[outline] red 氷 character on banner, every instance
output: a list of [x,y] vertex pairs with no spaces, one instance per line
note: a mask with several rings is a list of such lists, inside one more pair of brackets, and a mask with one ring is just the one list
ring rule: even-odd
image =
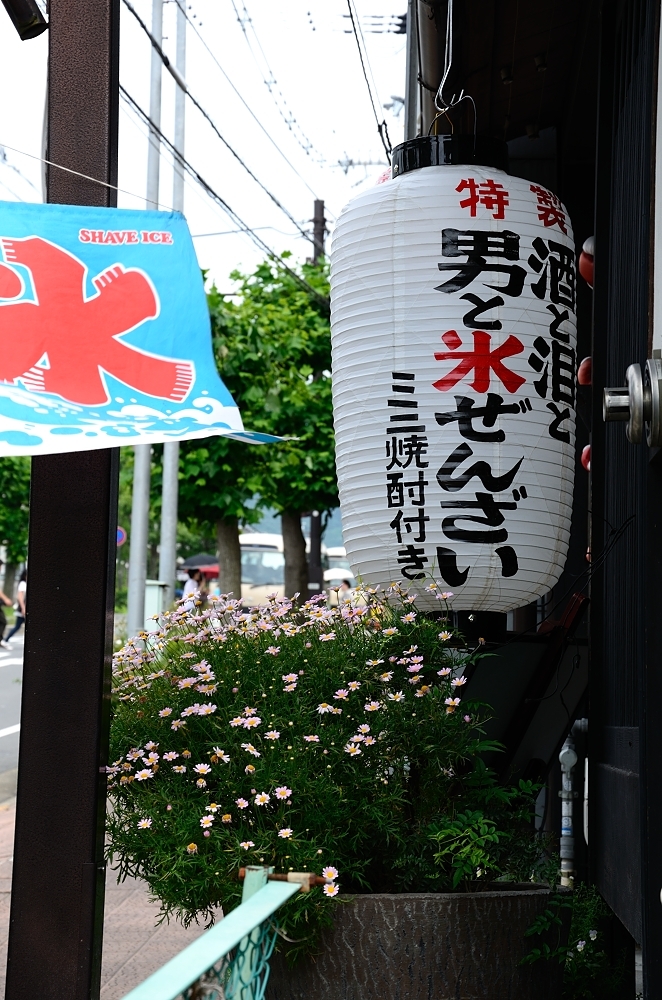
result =
[[[155,397],[181,402],[191,389],[196,374],[192,362],[152,355],[117,338],[159,315],[159,301],[152,283],[143,271],[116,264],[92,278],[96,293],[87,299],[85,293],[86,268],[81,260],[59,246],[37,237],[0,240],[6,263],[0,265],[0,330],[0,380],[11,383],[20,379],[29,390],[56,394],[71,402],[87,406],[102,405],[110,400],[101,372],[107,373],[140,392]],[[12,265],[23,265],[29,269],[36,300],[10,301],[23,295],[23,280]]]
[[474,371],[474,378],[470,384],[477,393],[489,392],[491,375],[499,379],[509,393],[515,393],[527,379],[505,367],[504,359],[521,353],[524,349],[522,342],[511,334],[498,348],[491,349],[491,334],[483,331],[473,331],[474,349],[460,351],[462,340],[454,329],[443,334],[441,339],[449,350],[444,352],[435,352],[434,356],[437,361],[460,361],[452,371],[432,384],[439,391],[447,391],[451,389],[467,375]]

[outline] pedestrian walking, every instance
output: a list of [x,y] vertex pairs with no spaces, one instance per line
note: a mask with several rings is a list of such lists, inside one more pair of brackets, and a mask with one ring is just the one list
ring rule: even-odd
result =
[[14,606],[16,610],[16,620],[14,626],[4,641],[4,645],[7,646],[12,638],[21,628],[24,624],[25,620],[26,606],[27,578],[27,570],[25,569],[21,574],[17,590],[17,600]]
[[[4,638],[4,633],[7,627],[7,621],[4,609],[0,604],[0,647],[8,649],[11,648]],[[0,589],[0,601],[5,606],[11,607],[13,601],[4,594]],[[0,571],[4,564],[2,560],[0,560]]]
[[203,574],[199,568],[191,568],[187,570],[189,576],[184,585],[182,599],[184,601],[183,606],[184,610],[192,610],[195,606],[195,595],[199,595],[199,599],[204,603],[207,597],[207,591]]

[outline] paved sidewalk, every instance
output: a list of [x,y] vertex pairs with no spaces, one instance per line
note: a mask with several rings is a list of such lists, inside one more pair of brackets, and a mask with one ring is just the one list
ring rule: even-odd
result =
[[[125,994],[202,933],[203,927],[193,926],[187,930],[173,922],[157,927],[158,905],[149,902],[147,890],[141,882],[131,879],[117,886],[114,873],[109,871],[107,879],[101,1000],[120,1000]],[[14,801],[0,805],[0,997],[4,997],[7,939],[8,934],[15,807]]]

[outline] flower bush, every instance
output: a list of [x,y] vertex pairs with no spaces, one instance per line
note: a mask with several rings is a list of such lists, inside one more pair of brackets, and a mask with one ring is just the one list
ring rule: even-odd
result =
[[524,782],[516,789],[498,787],[479,756],[493,745],[485,740],[482,728],[487,708],[461,700],[470,655],[450,626],[448,595],[432,583],[428,589],[441,600],[437,617],[416,612],[415,600],[395,586],[384,597],[368,587],[334,609],[320,596],[301,604],[273,597],[266,606],[245,610],[237,599],[212,599],[207,609],[181,607],[160,617],[158,632],[129,642],[114,658],[114,714],[111,737],[109,855],[122,875],[143,877],[167,916],[210,918],[215,907],[232,908],[241,898],[238,868],[249,863],[271,865],[278,871],[312,871],[328,879],[324,886],[294,897],[283,910],[284,932],[296,940],[295,951],[312,947],[317,930],[331,919],[340,885],[344,892],[444,891],[479,877],[529,877],[537,861],[529,824],[534,788]]

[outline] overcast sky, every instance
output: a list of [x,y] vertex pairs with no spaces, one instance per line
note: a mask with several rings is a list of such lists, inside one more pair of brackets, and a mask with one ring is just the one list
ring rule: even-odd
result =
[[[304,229],[310,229],[314,196],[325,199],[330,228],[344,203],[383,172],[385,160],[348,18],[347,0],[245,0],[195,0],[186,7],[192,24],[188,26],[187,84],[228,143]],[[41,164],[23,153],[41,156],[48,34],[22,43],[0,6],[0,84],[3,96],[0,112],[0,199],[34,201],[42,200]],[[255,227],[268,246],[280,253],[290,249],[298,260],[310,256],[312,248],[287,217],[256,184],[217,137],[197,109],[187,102],[186,158],[249,226]],[[264,255],[244,233],[226,233],[237,226],[187,177],[184,205],[201,266],[207,268],[223,292],[233,288],[227,277],[234,268],[252,269]],[[405,0],[356,0],[374,81],[380,119],[385,116],[393,145],[402,140],[403,115],[381,107],[404,95],[405,36],[391,32],[369,33],[377,14],[384,25],[406,10]],[[130,208],[145,207],[147,128],[124,101],[120,103],[120,186],[119,205]],[[150,42],[122,2],[121,83],[144,110],[149,110]],[[164,69],[162,128],[172,139],[176,84]],[[162,207],[172,206],[172,158],[165,150],[162,159],[160,198]],[[165,0],[164,50],[175,61],[175,3]],[[270,142],[232,88],[229,79],[292,166]],[[137,12],[151,25],[151,0],[133,0]],[[338,164],[349,159],[370,164],[344,169]]]

